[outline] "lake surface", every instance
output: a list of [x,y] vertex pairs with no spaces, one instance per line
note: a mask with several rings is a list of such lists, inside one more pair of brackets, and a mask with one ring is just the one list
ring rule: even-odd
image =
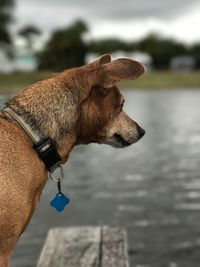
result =
[[49,181],[45,188],[39,207],[32,219],[30,224],[20,240],[12,258],[11,267],[34,267],[49,228],[53,227],[83,225],[100,225],[104,224],[116,226],[121,225],[127,229],[129,242],[129,254],[132,267],[200,267],[200,134],[200,90],[154,91],[124,91],[126,98],[125,109],[147,132],[144,138],[136,144],[128,148],[121,150],[103,145],[95,145],[81,146],[74,149],[68,162],[64,167],[65,175],[63,182],[63,191],[72,199],[69,207],[61,214],[56,213],[48,204],[56,192],[56,186],[53,182]]

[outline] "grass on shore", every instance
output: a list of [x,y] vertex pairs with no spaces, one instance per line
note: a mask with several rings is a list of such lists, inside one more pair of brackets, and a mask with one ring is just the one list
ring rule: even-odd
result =
[[188,89],[195,88],[199,88],[200,90],[200,71],[188,72],[181,72],[161,71],[157,71],[153,72],[147,72],[144,74],[139,78],[135,80],[130,81],[126,81],[122,83],[123,87],[131,88],[135,88],[142,89],[140,88],[149,89],[181,89],[185,88]]
[[18,91],[23,89],[32,84],[44,79],[46,79],[54,75],[52,74],[54,73],[46,72],[28,72],[26,73],[20,73],[4,74],[0,74],[0,94],[3,95],[7,95],[14,94]]
[[[120,82],[121,88],[140,89],[157,89],[190,88],[200,88],[200,72],[181,72],[159,71],[154,72],[147,72],[137,80]],[[31,73],[22,73],[4,74],[0,74],[0,94],[13,94],[29,85],[41,80],[51,77],[54,73],[46,72],[33,72]]]

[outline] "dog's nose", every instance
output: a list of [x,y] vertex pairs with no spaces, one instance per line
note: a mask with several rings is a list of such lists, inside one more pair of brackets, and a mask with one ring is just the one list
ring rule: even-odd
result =
[[140,139],[141,138],[144,136],[145,132],[145,130],[139,126],[138,129]]

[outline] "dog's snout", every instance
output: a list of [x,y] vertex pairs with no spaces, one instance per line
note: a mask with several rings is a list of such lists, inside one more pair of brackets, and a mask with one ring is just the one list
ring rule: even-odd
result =
[[140,139],[141,138],[145,135],[145,130],[139,126],[138,127],[138,131]]

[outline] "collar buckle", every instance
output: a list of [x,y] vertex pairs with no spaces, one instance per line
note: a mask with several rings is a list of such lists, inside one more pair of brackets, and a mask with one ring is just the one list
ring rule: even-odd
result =
[[46,168],[52,173],[53,173],[55,169],[59,167],[59,163],[61,159],[61,158],[57,151],[57,147],[55,142],[51,139],[49,138],[45,138],[47,139],[43,139],[38,142],[34,144],[34,147],[38,153],[39,156],[45,164]]

